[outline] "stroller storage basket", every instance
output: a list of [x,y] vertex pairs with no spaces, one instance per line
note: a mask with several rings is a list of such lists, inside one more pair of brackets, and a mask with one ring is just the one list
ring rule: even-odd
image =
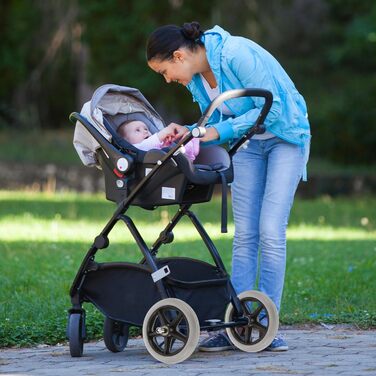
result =
[[166,282],[175,297],[187,302],[194,310],[199,320],[200,325],[204,325],[206,320],[211,319],[218,319],[222,321],[224,317],[225,310],[231,298],[231,294],[228,288],[228,277],[223,274],[217,267],[202,261],[188,258],[172,258],[158,259],[158,266],[168,265],[171,272],[166,278]]
[[[160,299],[158,291],[150,275],[150,270],[146,265],[122,262],[117,263],[96,263],[90,269],[81,288],[84,300],[92,303],[104,314],[114,320],[125,322],[132,325],[141,326],[142,321],[150,307]],[[158,267],[168,265],[171,272],[165,279],[172,296],[180,299],[190,304],[196,313],[202,326],[208,318],[213,318],[223,320],[225,309],[230,300],[230,293],[227,288],[228,278],[222,276],[217,268],[205,262],[188,258],[168,258],[158,259]]]

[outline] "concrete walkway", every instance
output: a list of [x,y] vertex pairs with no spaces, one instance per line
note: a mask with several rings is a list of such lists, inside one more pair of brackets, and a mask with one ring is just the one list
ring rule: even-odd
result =
[[338,327],[320,326],[311,328],[286,328],[280,331],[285,337],[290,347],[289,352],[279,353],[263,352],[250,354],[239,351],[227,351],[216,353],[207,353],[197,352],[189,359],[182,363],[170,366],[157,362],[148,353],[141,339],[131,339],[124,353],[111,353],[105,347],[103,341],[84,344],[84,356],[80,358],[70,358],[69,349],[67,345],[57,346],[39,346],[35,348],[19,349],[0,349],[0,375],[39,375],[65,376],[72,375],[154,375],[187,375],[191,376],[206,375],[214,375],[218,376],[227,375],[237,376],[266,375],[317,375],[322,376],[333,375],[370,376],[376,375],[376,330],[362,331],[350,328]]

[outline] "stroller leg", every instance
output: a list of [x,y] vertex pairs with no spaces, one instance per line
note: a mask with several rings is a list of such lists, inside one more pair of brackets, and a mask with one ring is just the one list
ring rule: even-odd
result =
[[194,213],[188,210],[186,213],[187,217],[188,216],[198,232],[210,253],[216,265],[219,269],[223,275],[223,277],[228,277],[228,273],[227,272],[220,256],[214,244],[204,228]]
[[152,255],[156,255],[158,251],[162,244],[169,242],[169,237],[171,237],[172,232],[175,227],[181,219],[187,212],[191,206],[191,204],[186,204],[188,205],[181,205],[176,213],[173,218],[169,222],[165,228],[160,234],[160,235],[153,245],[151,249],[151,253]]
[[190,219],[197,230],[210,253],[216,265],[223,275],[224,277],[228,277],[228,287],[231,298],[231,301],[234,308],[234,317],[243,317],[244,313],[243,309],[232,284],[229,276],[227,272],[220,256],[216,247],[199,220],[195,214],[191,211],[187,210],[186,214]]
[[[158,271],[158,267],[154,258],[149,249],[138,230],[129,216],[122,215],[118,217],[125,223],[140,249],[145,258],[147,265],[151,268],[152,273]],[[155,283],[158,290],[162,299],[170,298],[167,291],[161,279],[155,282]]]

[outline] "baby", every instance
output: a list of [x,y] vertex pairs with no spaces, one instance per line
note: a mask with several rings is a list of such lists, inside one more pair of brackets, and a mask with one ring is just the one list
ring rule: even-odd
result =
[[[175,139],[175,126],[171,124],[154,134],[151,134],[146,124],[141,121],[135,120],[133,121],[127,121],[120,125],[117,131],[120,136],[140,150],[147,151],[151,149],[161,149],[170,146]],[[185,145],[185,154],[192,162],[199,153],[199,144],[200,140],[198,138],[194,138]]]

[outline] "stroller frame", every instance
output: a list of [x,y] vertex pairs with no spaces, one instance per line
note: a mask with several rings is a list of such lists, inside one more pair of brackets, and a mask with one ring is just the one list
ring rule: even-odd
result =
[[[256,122],[233,146],[228,153],[231,158],[242,145],[255,134],[264,132],[263,123],[272,105],[272,95],[269,91],[258,89],[239,89],[225,92],[213,100],[198,122],[196,127],[160,158],[148,174],[135,186],[127,197],[120,201],[114,213],[101,232],[95,239],[81,264],[70,289],[72,307],[68,312],[68,320],[67,333],[72,357],[81,356],[83,352],[83,343],[86,335],[84,302],[92,302],[105,315],[104,336],[106,347],[113,352],[122,351],[127,345],[129,325],[141,326],[139,321],[133,317],[125,320],[117,314],[109,313],[102,303],[91,297],[89,290],[85,291],[85,284],[95,285],[93,296],[98,295],[96,282],[90,276],[97,272],[101,273],[108,269],[107,275],[118,278],[118,270],[137,269],[137,273],[150,271],[160,301],[149,308],[142,325],[145,344],[152,356],[158,360],[170,364],[177,363],[186,359],[193,353],[198,341],[199,330],[211,331],[225,328],[236,347],[249,352],[259,351],[268,346],[278,330],[278,314],[273,303],[264,295],[256,291],[238,297],[233,287],[228,274],[216,247],[196,215],[190,209],[193,203],[182,203],[173,217],[161,232],[153,245],[149,248],[131,218],[125,214],[140,192],[159,170],[178,154],[182,147],[194,137],[202,137],[205,133],[205,125],[216,108],[226,100],[243,96],[264,97],[265,102]],[[215,266],[191,259],[182,258],[156,259],[160,246],[173,242],[173,231],[175,227],[184,216],[188,217],[199,234],[214,262]],[[95,262],[95,254],[100,250],[109,247],[109,234],[118,221],[123,221],[133,237],[143,256],[139,264],[115,263],[107,263],[99,264]],[[192,292],[189,287],[215,289],[219,290],[218,301],[224,294],[227,298],[216,307],[212,309],[204,309],[201,314],[196,302],[196,313],[200,320],[196,318],[195,312],[184,300],[176,299],[176,291],[174,286],[180,284],[182,289],[187,289],[188,293],[184,292],[183,297]],[[121,160],[127,167],[132,165],[132,159],[109,143],[95,127],[84,117],[77,113],[72,113],[69,119],[73,122],[79,121],[98,142],[106,157],[115,161]],[[208,280],[198,281],[194,279],[185,283],[169,276],[170,272],[169,263],[178,269],[200,269],[213,275]],[[259,338],[252,342],[251,333],[242,335],[237,328],[250,328],[251,332],[253,324],[260,329]],[[226,320],[204,316],[209,311],[218,314],[227,303]],[[261,330],[258,320],[262,311],[269,319],[265,333]],[[150,330],[155,330],[153,336],[160,335],[165,343],[161,345],[150,337]],[[256,313],[248,312],[247,303],[258,303]],[[181,340],[183,344],[178,350],[173,349],[173,343],[177,340]],[[211,184],[210,197],[215,184]],[[110,277],[106,277],[102,282],[107,281]],[[170,283],[165,283],[170,278]]]

